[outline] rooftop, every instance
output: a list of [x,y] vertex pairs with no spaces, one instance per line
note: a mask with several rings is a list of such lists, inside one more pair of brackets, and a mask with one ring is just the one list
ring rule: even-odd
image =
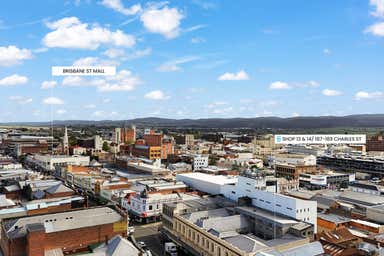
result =
[[94,208],[72,211],[58,213],[24,217],[3,220],[3,226],[9,238],[16,238],[25,236],[27,232],[26,225],[33,224],[43,224],[46,233],[60,232],[62,231],[82,228],[100,225],[118,222],[122,220],[122,216],[112,209],[107,207],[97,207],[99,208]]
[[203,181],[216,184],[221,185],[236,183],[237,181],[237,177],[230,176],[216,175],[212,175],[199,172],[193,172],[189,173],[177,174],[176,178],[177,177],[184,177],[199,180],[203,180]]

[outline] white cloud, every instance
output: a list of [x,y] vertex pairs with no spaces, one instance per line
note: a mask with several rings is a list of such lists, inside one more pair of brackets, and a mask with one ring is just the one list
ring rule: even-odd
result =
[[233,112],[234,108],[233,110],[233,107],[226,107],[224,108],[217,108],[212,110],[213,115],[214,114],[218,114],[222,115],[223,114],[227,114]]
[[85,58],[81,58],[74,61],[73,66],[118,66],[119,63],[113,60],[102,60],[97,57],[83,57]]
[[141,58],[149,55],[152,53],[152,49],[148,47],[149,48],[144,48],[146,49],[132,51],[131,53],[127,54],[123,49],[119,49],[113,48],[107,50],[103,52],[103,54],[112,59],[116,59],[118,58],[125,61],[127,60],[131,60]]
[[188,28],[184,29],[183,30],[184,33],[192,32],[206,27],[208,26],[204,24],[200,24],[198,25],[192,26]]
[[140,12],[142,9],[140,4],[135,4],[128,8],[124,7],[123,2],[122,4],[121,0],[104,0],[100,3],[103,5],[108,8],[112,9],[125,15],[134,15]]
[[370,13],[372,14],[370,15],[377,17],[384,17],[384,0],[370,0],[370,5],[371,5],[375,7],[375,11]]
[[152,53],[152,49],[150,48],[146,48],[142,50],[137,50],[128,55],[127,55],[126,59],[131,60],[140,58],[150,55]]
[[299,117],[301,115],[299,113],[295,112],[293,114],[292,112],[292,117]]
[[46,105],[60,105],[64,104],[64,101],[62,99],[55,97],[49,97],[44,99],[43,99],[42,103]]
[[181,71],[182,69],[183,68],[179,65],[185,64],[199,59],[201,58],[197,56],[187,56],[185,57],[184,57],[166,62],[159,66],[156,70],[160,72],[170,72]]
[[85,86],[96,87],[99,91],[103,92],[120,91],[130,91],[135,89],[138,85],[142,83],[139,77],[133,75],[131,71],[127,70],[122,70],[114,76],[109,76],[104,79],[98,79],[100,78],[92,79],[86,79],[82,77],[76,76],[69,76],[64,78],[62,82],[62,86],[79,86],[83,87]]
[[123,49],[111,48],[103,52],[104,55],[108,56],[108,57],[113,59],[116,58],[123,57],[125,55],[125,51]]
[[41,85],[41,89],[45,89],[54,88],[56,85],[57,87],[57,82],[52,80],[50,81],[43,81]]
[[355,98],[356,100],[371,99],[379,99],[384,98],[384,93],[379,91],[373,92],[360,91],[355,94]]
[[118,114],[118,112],[114,111],[110,112],[102,111],[103,110],[99,110],[94,112],[93,111],[92,116],[93,116],[97,118],[112,118],[117,116]]
[[322,89],[322,94],[326,96],[338,96],[342,94],[342,92],[337,90],[329,89],[324,89],[323,91]]
[[88,104],[83,106],[85,107],[83,108],[90,109],[96,108],[96,105],[94,104]]
[[240,71],[236,73],[228,73],[230,72],[225,73],[218,77],[218,80],[223,81],[236,81],[245,80],[249,80],[249,77],[247,73],[243,70]]
[[384,22],[379,22],[370,26],[363,32],[368,33],[369,33],[376,36],[380,36],[380,37],[384,36]]
[[319,87],[320,85],[320,83],[316,81],[310,80],[312,81],[308,81],[305,85],[307,87]]
[[111,101],[111,99],[107,98],[106,98],[101,101],[104,103],[110,103]]
[[167,6],[160,8],[156,5],[151,6],[143,12],[140,18],[145,28],[150,32],[160,34],[169,39],[177,37],[180,33],[180,23],[184,16],[177,8],[168,8]]
[[130,91],[135,89],[138,85],[142,83],[142,82],[139,77],[133,75],[131,71],[127,70],[121,70],[120,72],[115,75],[117,76],[110,77],[105,81],[99,85],[97,86],[99,91],[107,92],[108,91]]
[[171,97],[166,95],[160,90],[156,90],[149,92],[143,96],[147,99],[156,100],[166,100],[170,98]]
[[28,78],[24,76],[21,76],[17,74],[13,74],[13,75],[0,79],[0,86],[12,86],[24,84],[28,82]]
[[326,48],[324,50],[323,48],[323,53],[326,55],[330,55],[332,53],[330,49]]
[[126,34],[122,30],[111,31],[98,25],[90,25],[86,23],[82,23],[77,17],[67,17],[47,24],[47,27],[53,30],[44,36],[43,43],[48,47],[71,48],[95,50],[101,45],[112,45],[120,47],[132,47],[136,41],[134,36]]
[[20,64],[23,60],[30,59],[33,57],[33,56],[30,50],[26,49],[20,49],[13,45],[10,45],[6,47],[0,47],[0,66],[10,66]]
[[293,88],[288,84],[288,83],[280,81],[275,81],[277,82],[274,82],[270,84],[269,89],[274,90],[284,90]]
[[59,109],[55,112],[59,115],[62,115],[68,112],[64,109]]
[[32,98],[21,96],[10,96],[9,99],[11,101],[13,101],[19,104],[27,104],[32,102],[33,101]]

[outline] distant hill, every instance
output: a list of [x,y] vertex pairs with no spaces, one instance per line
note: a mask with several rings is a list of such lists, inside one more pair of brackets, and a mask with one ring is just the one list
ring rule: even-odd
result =
[[[268,128],[279,129],[300,129],[323,128],[337,128],[341,127],[356,128],[369,128],[384,127],[384,114],[363,114],[362,115],[334,116],[302,117],[281,118],[277,117],[238,118],[218,118],[196,119],[171,119],[150,117],[146,118],[140,118],[128,120],[120,120],[116,121],[110,120],[95,121],[79,120],[59,120],[53,121],[53,126],[87,126],[91,125],[100,126],[119,126],[133,124],[139,126],[162,127],[197,128],[259,128],[264,129]],[[49,126],[52,122],[20,122],[18,123],[4,123],[1,125],[20,125],[43,126]]]

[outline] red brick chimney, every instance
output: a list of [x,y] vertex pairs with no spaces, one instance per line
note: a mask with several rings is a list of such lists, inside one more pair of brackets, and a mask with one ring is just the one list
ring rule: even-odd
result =
[[45,228],[43,224],[39,223],[35,223],[33,224],[29,224],[26,226],[27,232],[27,247],[26,245],[27,252],[27,256],[44,256],[45,248],[44,250],[45,238]]

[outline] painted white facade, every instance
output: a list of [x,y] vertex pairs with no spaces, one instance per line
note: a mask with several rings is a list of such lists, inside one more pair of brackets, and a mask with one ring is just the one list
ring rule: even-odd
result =
[[62,155],[34,155],[31,160],[36,164],[42,168],[50,171],[54,170],[56,166],[76,165],[79,166],[88,166],[90,162],[90,157],[88,156],[80,156],[76,155],[72,156]]
[[100,151],[102,150],[103,142],[103,138],[102,140],[101,136],[97,135],[95,135],[94,140],[94,146],[95,150]]
[[145,196],[142,197],[139,193],[132,196],[128,199],[124,197],[121,202],[122,208],[123,208],[137,216],[146,218],[147,217],[160,216],[162,212],[162,208],[164,203],[178,202],[184,200],[190,200],[197,199],[197,196],[189,195],[181,193],[163,194],[159,193],[153,194],[148,194],[145,198]]
[[326,148],[324,147],[315,146],[301,145],[288,145],[284,147],[290,154],[301,154],[318,156],[324,154],[326,150]]
[[311,166],[315,166],[316,164],[316,157],[313,155],[307,155],[287,154],[276,154],[278,155],[273,155],[268,157],[268,162],[269,160],[270,165],[277,164],[287,164],[292,165]]
[[189,186],[200,191],[214,195],[221,194],[225,197],[234,201],[236,201],[242,197],[248,197],[252,199],[252,204],[257,207],[288,216],[298,220],[307,222],[314,225],[315,230],[317,230],[317,202],[313,201],[303,200],[275,193],[275,186],[266,186],[266,181],[263,177],[258,179],[242,176],[232,177],[217,175],[211,175],[203,173],[194,172],[194,173],[177,174],[176,179],[182,181]]
[[222,186],[222,193],[225,197],[235,201],[242,197],[246,196],[252,199],[252,204],[257,207],[288,216],[298,220],[313,224],[316,232],[317,228],[317,202],[313,201],[303,200],[283,195],[277,193],[273,193],[270,188],[260,187],[260,182],[252,178],[241,176],[239,176],[237,184],[230,186],[226,185]]
[[233,184],[237,183],[237,177],[232,177],[220,175],[213,175],[197,172],[193,172],[191,173],[184,173],[176,175],[176,180],[184,182],[185,184],[194,189],[213,195],[217,195],[222,193],[222,187],[225,185]]
[[195,157],[194,155],[193,162],[193,170],[200,170],[205,167],[208,167],[208,156],[202,155],[196,155]]

